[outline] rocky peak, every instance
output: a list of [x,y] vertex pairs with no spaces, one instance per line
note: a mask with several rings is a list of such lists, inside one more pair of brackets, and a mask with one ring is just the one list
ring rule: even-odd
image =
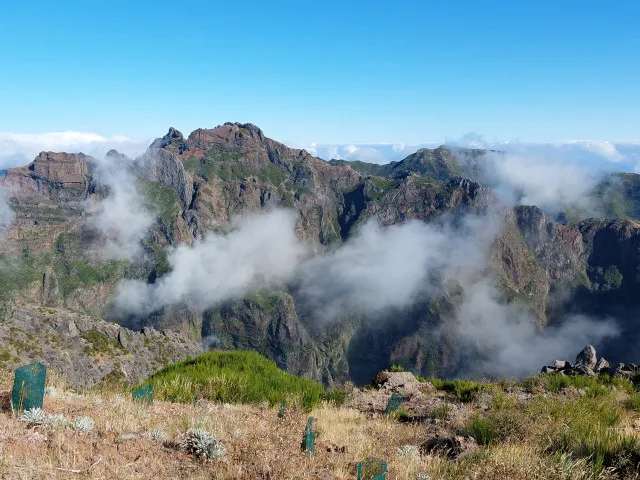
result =
[[257,137],[262,140],[266,139],[261,129],[255,125],[251,123],[242,124],[238,122],[226,122],[223,126],[234,126],[240,129],[240,134],[243,134],[242,130],[247,130],[252,137]]
[[184,138],[182,133],[173,127],[170,127],[170,128],[167,135],[165,136],[171,139],[178,139],[183,140]]
[[114,160],[128,160],[128,157],[125,155],[120,153],[116,150],[115,149],[111,149],[105,154],[106,158]]
[[257,149],[264,146],[265,138],[262,131],[256,126],[249,123],[245,124],[228,122],[211,129],[198,129],[192,132],[187,140],[187,147],[192,150],[201,149],[208,150],[220,145],[226,148],[237,150],[250,150]]
[[586,345],[582,351],[578,353],[575,363],[576,366],[580,366],[591,369],[591,370],[595,369],[598,360],[595,348],[591,345]]
[[150,149],[159,148],[166,148],[172,146],[177,146],[181,150],[184,145],[184,138],[181,132],[173,127],[170,128],[167,134],[161,138],[157,138],[149,147]]
[[57,184],[65,188],[75,188],[82,189],[86,188],[89,172],[88,161],[89,157],[81,153],[75,154],[47,152],[41,152],[28,167],[34,177],[38,179],[42,179],[52,183]]

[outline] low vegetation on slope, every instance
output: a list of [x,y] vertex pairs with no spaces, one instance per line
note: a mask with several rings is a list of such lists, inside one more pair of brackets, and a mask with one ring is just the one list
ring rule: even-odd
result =
[[309,409],[318,404],[325,395],[324,388],[319,383],[283,372],[270,360],[253,351],[210,351],[193,359],[184,361],[164,368],[149,378],[145,385],[153,385],[155,398],[175,402],[193,402],[195,398],[226,403],[261,403],[265,401],[272,405],[285,401],[289,404],[296,403],[305,409]]
[[[0,470],[1,478],[68,478],[72,474],[92,478],[203,478],[254,478],[355,480],[355,465],[366,457],[381,458],[388,463],[389,477],[397,480],[510,479],[584,479],[638,479],[640,455],[640,396],[630,381],[542,374],[520,382],[436,381],[434,387],[422,382],[425,390],[403,404],[404,414],[382,415],[390,390],[369,388],[353,394],[366,396],[364,404],[341,407],[326,403],[318,404],[309,414],[314,417],[315,455],[309,457],[301,451],[300,440],[309,415],[298,408],[290,408],[281,416],[277,405],[270,409],[255,405],[226,405],[202,399],[185,403],[168,403],[157,398],[163,395],[161,377],[170,383],[174,378],[201,378],[193,372],[197,365],[219,377],[253,379],[264,389],[253,397],[255,402],[269,391],[256,377],[280,378],[290,390],[320,387],[279,375],[274,367],[259,356],[245,352],[216,352],[193,361],[175,365],[155,376],[156,397],[152,405],[134,402],[125,391],[75,393],[66,389],[50,374],[43,412],[18,419],[6,408],[0,415],[0,428],[5,439]],[[453,437],[464,438],[464,452],[425,451],[425,442]],[[196,438],[214,441],[215,454],[205,458],[185,447],[185,439]],[[11,385],[10,372],[0,372],[0,386],[5,397]],[[255,367],[259,369],[249,374],[245,369]],[[396,383],[400,389],[409,385]]]

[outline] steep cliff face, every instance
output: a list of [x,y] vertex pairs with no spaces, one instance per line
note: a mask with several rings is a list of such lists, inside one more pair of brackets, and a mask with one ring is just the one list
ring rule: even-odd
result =
[[6,175],[0,179],[0,185],[9,197],[10,205],[15,212],[15,219],[13,225],[4,235],[14,242],[5,242],[0,246],[2,250],[8,249],[14,253],[26,248],[39,251],[50,248],[58,235],[73,228],[82,214],[89,184],[91,164],[91,158],[81,154],[42,152],[33,162],[24,167],[8,169]]
[[[329,324],[317,324],[293,285],[273,291],[256,291],[202,312],[187,311],[183,306],[171,306],[143,317],[125,318],[110,309],[116,286],[122,278],[143,279],[151,285],[171,269],[166,255],[173,246],[192,243],[210,232],[227,232],[234,216],[282,207],[297,211],[296,235],[312,244],[317,254],[330,252],[351,239],[369,219],[388,227],[411,220],[433,222],[443,218],[457,226],[468,214],[500,216],[500,229],[487,251],[487,267],[474,275],[489,278],[497,286],[502,302],[516,304],[531,313],[539,330],[568,312],[608,314],[618,307],[635,308],[640,264],[640,229],[634,221],[588,219],[574,226],[556,223],[534,206],[502,207],[490,189],[459,175],[470,167],[458,165],[450,149],[422,150],[400,162],[382,166],[358,162],[324,161],[269,139],[253,124],[227,123],[212,129],[197,129],[186,138],[174,128],[151,144],[146,153],[133,161],[113,151],[108,156],[130,165],[154,221],[142,243],[142,255],[134,260],[101,260],[102,234],[91,227],[92,208],[110,195],[110,188],[100,183],[95,160],[84,155],[43,152],[28,166],[9,170],[0,182],[17,217],[0,245],[0,298],[5,325],[28,316],[35,326],[30,336],[49,329],[46,315],[34,315],[38,308],[53,309],[58,317],[83,314],[87,321],[115,320],[136,329],[152,327],[198,345],[253,349],[273,359],[285,370],[331,383],[351,378],[362,383],[394,361],[425,375],[446,374],[460,355],[456,337],[455,317],[465,290],[454,281],[405,309],[367,317],[349,311]],[[94,375],[86,375],[88,384],[96,381],[115,365],[114,360]],[[480,163],[483,151],[467,151],[465,155]],[[194,349],[177,349],[171,359],[180,359]],[[146,338],[142,343],[157,342],[160,337]],[[107,337],[113,337],[111,330],[100,328]],[[630,326],[630,336],[639,334]]]

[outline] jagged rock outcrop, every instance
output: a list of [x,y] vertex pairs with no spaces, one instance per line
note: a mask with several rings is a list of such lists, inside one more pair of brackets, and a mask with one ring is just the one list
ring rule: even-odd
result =
[[339,336],[323,343],[320,338],[312,338],[298,317],[294,301],[288,293],[281,291],[259,291],[251,294],[240,300],[224,302],[218,306],[205,312],[202,329],[203,342],[211,347],[231,349],[249,349],[254,350],[274,360],[279,367],[289,372],[322,380],[326,384],[342,383],[348,379],[347,372],[348,366],[345,354],[344,339]]
[[37,251],[51,248],[56,237],[78,224],[85,207],[85,201],[91,173],[94,167],[93,159],[83,154],[77,154],[42,152],[27,166],[8,169],[5,176],[0,179],[0,187],[8,197],[9,203],[15,214],[13,225],[3,236],[10,241],[0,243],[0,253],[6,252],[16,254],[25,248]]
[[396,395],[402,397],[401,407],[419,417],[424,416],[441,404],[442,399],[435,395],[435,388],[430,382],[421,382],[410,372],[393,372],[383,371],[378,374],[372,383],[373,388],[359,389],[354,389],[349,396],[348,406],[362,411],[375,412],[379,413],[384,412],[392,396]]
[[587,345],[577,356],[575,362],[575,368],[583,368],[591,370],[595,370],[596,365],[598,362],[597,356],[595,348],[591,345]]
[[178,157],[171,151],[166,149],[167,145],[161,148],[153,148],[153,144],[142,157],[136,161],[135,168],[139,176],[152,182],[156,182],[176,192],[179,196],[184,207],[189,206],[192,200],[193,192],[193,185],[188,179],[182,163]]
[[553,366],[546,366],[542,368],[541,373],[552,373],[568,375],[577,375],[594,376],[602,374],[614,374],[612,376],[630,379],[637,374],[638,367],[634,364],[630,364],[620,363],[613,372],[611,372],[609,363],[606,359],[602,357],[598,359],[595,348],[591,345],[587,345],[578,354],[574,364],[563,360],[555,360]]
[[65,188],[74,188],[85,189],[87,185],[89,172],[88,163],[88,157],[83,154],[74,154],[47,152],[42,152],[36,158],[29,168],[33,172],[33,176],[38,179],[43,179],[51,183],[57,184]]

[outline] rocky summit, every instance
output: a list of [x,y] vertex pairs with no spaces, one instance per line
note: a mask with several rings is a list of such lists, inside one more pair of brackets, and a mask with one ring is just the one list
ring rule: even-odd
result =
[[[363,385],[388,365],[397,364],[425,377],[454,375],[475,365],[469,357],[483,358],[487,353],[460,342],[465,335],[459,318],[474,312],[464,302],[471,284],[483,278],[495,288],[495,304],[511,306],[513,315],[521,315],[540,333],[585,315],[597,323],[614,316],[620,331],[614,352],[606,354],[615,362],[630,355],[640,337],[634,317],[639,302],[640,230],[633,208],[638,175],[626,175],[623,182],[605,181],[593,197],[616,188],[616,198],[629,198],[622,209],[608,201],[602,204],[603,218],[576,218],[548,213],[534,205],[507,206],[478,176],[485,150],[422,149],[399,162],[383,165],[338,160],[326,161],[268,138],[259,127],[249,123],[226,123],[210,129],[197,129],[187,137],[173,128],[152,143],[144,154],[133,160],[111,150],[106,161],[125,166],[153,219],[139,242],[140,255],[130,260],[105,257],[107,231],[96,229],[96,212],[124,185],[100,171],[101,162],[81,153],[42,152],[29,165],[8,169],[0,184],[15,215],[0,244],[0,336],[3,340],[0,358],[8,368],[30,360],[44,360],[60,370],[70,370],[69,358],[74,358],[73,383],[88,386],[114,374],[136,380],[167,362],[176,361],[211,347],[255,350],[272,359],[284,370],[332,385],[350,380]],[[202,308],[176,303],[143,313],[115,308],[114,299],[123,280],[138,280],[147,285],[158,285],[174,268],[169,259],[176,247],[194,245],[211,235],[229,233],[237,216],[283,208],[296,212],[295,235],[311,247],[307,255],[332,255],[355,238],[370,219],[385,227],[415,222],[453,228],[452,238],[464,235],[467,218],[495,219],[498,228],[486,247],[480,267],[465,257],[451,270],[439,271],[424,281],[430,292],[411,296],[411,304],[370,313],[340,310],[328,321],[319,321],[305,292],[294,282],[283,282],[243,292]],[[606,368],[589,350],[570,369],[597,372]],[[473,263],[476,270],[456,275]],[[598,346],[609,352],[605,337]],[[124,224],[109,227],[120,232]]]

